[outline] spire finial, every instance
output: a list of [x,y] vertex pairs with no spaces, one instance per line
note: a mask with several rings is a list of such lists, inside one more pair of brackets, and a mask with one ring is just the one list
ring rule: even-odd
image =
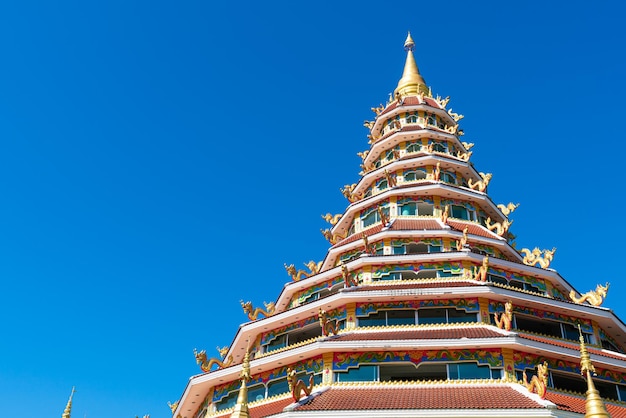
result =
[[399,82],[394,92],[394,97],[397,98],[400,96],[413,95],[420,93],[429,94],[429,90],[423,78],[419,72],[413,53],[415,47],[415,43],[409,31],[403,47],[407,52],[406,60],[402,77]]
[[73,395],[75,392],[75,387],[73,387],[71,393],[64,411],[62,415],[62,418],[70,418],[71,416],[71,412]]
[[405,51],[413,51],[415,46],[415,44],[411,36],[410,31],[409,31],[404,45]]
[[248,343],[242,364],[242,368],[240,376],[241,381],[241,385],[238,396],[237,400],[236,405],[233,412],[230,417],[233,418],[250,418],[249,410],[248,405],[248,401],[247,382],[251,379],[250,370],[250,352],[249,341]]
[[580,325],[578,325],[579,331],[581,365],[580,369],[581,373],[587,382],[588,388],[586,394],[585,411],[585,418],[610,418],[610,417],[601,398],[597,389],[596,389],[592,379],[592,374],[595,374],[595,369],[591,361],[590,356],[586,347]]

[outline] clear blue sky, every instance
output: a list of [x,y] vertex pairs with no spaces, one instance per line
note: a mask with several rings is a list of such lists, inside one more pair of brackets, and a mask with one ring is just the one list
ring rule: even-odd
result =
[[558,248],[553,267],[582,292],[608,280],[612,282],[607,304],[626,317],[621,301],[626,289],[622,267],[626,226],[624,214],[624,7],[622,2],[448,2],[442,3],[324,2],[111,1],[5,2],[0,8],[0,277],[2,285],[0,356],[0,402],[3,416],[60,417],[72,386],[76,386],[74,418],[135,417],[170,418],[166,402],[178,400],[190,375],[200,373],[193,356],[194,346],[215,355],[214,346],[229,345],[244,316],[238,300],[251,300],[256,305],[275,299],[288,278],[282,265],[323,259],[328,245],[318,230],[327,227],[320,214],[342,212],[347,204],[338,188],[358,180],[360,159],[355,155],[368,147],[363,120],[374,118],[370,108],[384,101],[400,79],[405,55],[402,46],[408,29],[412,31],[421,72],[436,94],[453,97],[448,107],[464,115],[465,140],[476,143],[472,159],[479,171],[495,173],[488,190],[496,203],[521,202],[511,229],[520,247]]

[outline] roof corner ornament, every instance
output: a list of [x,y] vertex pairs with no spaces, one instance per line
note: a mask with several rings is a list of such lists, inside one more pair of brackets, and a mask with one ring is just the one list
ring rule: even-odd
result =
[[349,287],[358,286],[358,277],[353,274],[351,274],[347,266],[342,264],[341,267],[342,272],[342,276],[344,280],[344,285],[345,287]]
[[[207,359],[206,349],[199,352],[194,348],[194,355],[196,359],[196,363],[200,366],[201,370],[205,372],[210,372],[213,366],[217,365],[217,369],[220,369],[228,367],[233,363],[233,355],[228,356],[228,358],[225,362],[224,360],[229,349],[229,347],[216,347],[220,355],[221,359],[215,358]],[[174,405],[172,412],[176,409],[177,403],[170,405],[170,409]]]
[[469,159],[473,153],[472,151],[464,152],[458,151],[456,155],[456,157],[464,161],[465,162],[469,161]]
[[342,214],[339,214],[331,215],[331,213],[327,213],[326,215],[322,215],[322,219],[326,220],[329,223],[333,226],[337,224],[342,217]]
[[511,300],[508,300],[505,304],[505,311],[499,314],[495,312],[494,318],[497,327],[506,331],[510,331],[512,327],[513,309],[513,305]]
[[338,321],[329,319],[326,311],[321,308],[320,307],[318,316],[319,322],[322,329],[322,333],[325,338],[331,335],[337,335],[338,331],[339,331],[338,326]]
[[450,205],[446,205],[441,215],[441,221],[443,224],[447,224],[447,223],[449,216]]
[[[312,260],[308,262],[303,264],[309,269],[309,273],[304,270],[296,270],[294,264],[287,265],[285,262],[284,266],[287,272],[291,277],[294,282],[300,281],[304,278],[310,277],[319,273],[319,269],[320,269],[322,265],[322,261],[317,263]],[[324,232],[324,230],[321,230],[325,237],[327,236]]]
[[342,194],[347,198],[350,203],[353,203],[357,201],[357,200],[362,196],[358,194],[354,194],[353,192],[356,187],[356,183],[351,184],[353,185],[346,185],[342,188],[340,189]]
[[309,380],[309,386],[306,385],[303,380],[299,379],[296,380],[296,372],[297,371],[288,366],[287,373],[287,379],[290,391],[292,392],[292,396],[295,402],[299,402],[302,397],[302,392],[304,392],[305,396],[309,396],[311,394],[313,387],[313,375],[310,375]]
[[463,230],[461,239],[457,240],[456,242],[457,250],[461,250],[465,249],[468,245],[468,227],[466,226]]
[[454,119],[455,123],[464,118],[464,115],[456,113],[455,114],[451,108],[446,112]]
[[501,223],[497,222],[493,223],[491,223],[491,219],[492,218],[488,217],[485,223],[486,228],[489,230],[496,233],[498,236],[502,237],[508,232],[510,225],[514,222],[507,219],[506,219]]
[[497,205],[498,209],[500,209],[503,214],[504,215],[508,217],[511,213],[513,213],[519,206],[519,202],[518,204],[514,204],[510,201],[506,206],[503,204],[499,204]]
[[378,116],[384,111],[385,107],[382,103],[377,107],[372,107],[371,110]]
[[474,275],[473,279],[477,281],[485,282],[487,278],[487,274],[489,269],[489,257],[490,256],[486,255],[483,259],[482,264],[479,268],[474,267]]
[[450,96],[446,96],[445,99],[438,95],[435,99],[434,97],[435,102],[443,109],[445,109],[447,105],[450,100]]
[[537,364],[537,375],[533,376],[529,383],[525,370],[523,373],[523,384],[527,389],[530,393],[536,393],[541,399],[545,399],[546,394],[547,390],[548,370],[548,364],[546,360],[542,364]]
[[471,179],[472,178],[468,179],[468,185],[470,189],[477,190],[484,193],[486,190],[489,183],[492,178],[492,174],[490,173],[485,174],[485,173],[480,172],[479,174],[481,177],[483,179],[475,182]]
[[179,401],[172,403],[168,401],[167,404],[170,409],[172,413],[173,414],[174,414],[179,405]]
[[519,251],[524,254],[523,262],[525,265],[532,266],[539,264],[541,268],[547,269],[553,259],[556,248],[554,248],[551,250],[540,250],[537,246],[531,251],[525,247]]
[[609,286],[610,284],[607,282],[605,286],[598,284],[595,290],[590,291],[582,294],[580,298],[576,298],[576,292],[573,290],[570,291],[569,296],[573,302],[581,304],[587,302],[593,306],[600,306],[603,302],[607,295]]
[[250,301],[244,303],[242,299],[240,302],[244,312],[248,317],[251,321],[257,320],[258,315],[262,314],[266,317],[272,316],[275,312],[275,303],[273,302],[268,303],[264,302],[265,309],[259,308],[254,308]]

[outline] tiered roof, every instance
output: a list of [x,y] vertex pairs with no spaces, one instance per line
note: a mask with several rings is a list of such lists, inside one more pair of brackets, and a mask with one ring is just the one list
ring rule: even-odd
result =
[[[211,361],[203,351],[196,356],[205,373],[192,377],[172,412],[178,418],[295,416],[336,416],[343,415],[388,417],[411,416],[565,416],[574,413],[601,418],[606,411],[598,393],[616,399],[606,405],[613,417],[626,415],[626,379],[626,326],[609,310],[600,306],[607,290],[602,287],[582,298],[550,265],[555,250],[515,249],[509,216],[518,205],[496,205],[486,192],[492,175],[477,171],[470,161],[472,144],[460,140],[463,133],[458,122],[464,117],[447,109],[449,98],[434,97],[418,69],[412,52],[415,44],[409,34],[405,44],[407,56],[403,74],[388,104],[374,109],[376,120],[367,123],[370,149],[359,154],[363,161],[360,181],[342,188],[349,204],[342,214],[324,216],[332,225],[323,232],[331,244],[324,260],[306,263],[307,269],[285,266],[292,281],[285,285],[276,301],[261,309],[241,301],[249,321],[240,326],[231,345]],[[560,391],[582,387],[581,371],[587,381],[588,396]],[[598,367],[596,376],[592,376],[593,363]]]

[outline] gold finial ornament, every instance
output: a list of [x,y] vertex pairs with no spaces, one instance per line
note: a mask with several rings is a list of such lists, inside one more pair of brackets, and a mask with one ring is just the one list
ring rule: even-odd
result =
[[581,367],[580,365],[581,374],[587,382],[588,388],[586,394],[585,411],[585,418],[610,418],[603,401],[599,394],[598,390],[596,389],[592,379],[592,375],[595,375],[595,368],[592,363],[587,349],[585,343],[580,326],[578,324],[579,332]]
[[608,281],[605,286],[598,284],[595,291],[590,291],[582,294],[580,298],[576,298],[576,292],[573,290],[570,291],[569,296],[573,302],[581,304],[587,302],[594,306],[600,306],[607,295],[609,286]]
[[415,43],[412,38],[409,32],[405,42],[404,47],[407,53],[403,74],[394,92],[394,98],[398,99],[408,95],[416,95],[419,93],[429,94],[429,89],[419,71],[413,53],[415,47]]
[[69,398],[64,411],[62,415],[62,418],[70,418],[71,416],[72,401],[74,393],[75,393],[75,387],[73,387]]
[[241,384],[236,404],[233,413],[229,416],[232,418],[249,418],[250,416],[248,405],[247,383],[251,380],[250,367],[250,349],[248,345],[242,364],[242,368],[240,376]]

